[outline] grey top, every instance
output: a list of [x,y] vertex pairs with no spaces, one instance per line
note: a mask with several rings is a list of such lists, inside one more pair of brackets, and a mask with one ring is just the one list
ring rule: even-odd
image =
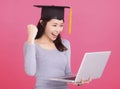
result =
[[62,42],[68,49],[69,50],[62,52],[58,51],[57,49],[49,50],[43,48],[39,45],[35,43],[33,44],[29,44],[26,42],[25,41],[24,50],[25,67],[25,71],[28,75],[33,76],[35,75],[36,77],[36,84],[35,89],[67,89],[68,87],[67,88],[67,83],[62,82],[58,82],[49,80],[50,78],[64,76],[69,75],[71,74],[70,61],[71,50],[70,49],[70,45],[69,41],[64,39],[64,41],[62,38]]

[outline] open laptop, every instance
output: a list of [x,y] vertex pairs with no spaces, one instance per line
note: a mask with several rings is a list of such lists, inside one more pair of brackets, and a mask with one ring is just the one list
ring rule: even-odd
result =
[[81,67],[80,65],[78,72],[76,76],[68,76],[56,78],[52,78],[49,80],[59,81],[66,82],[70,83],[79,82],[82,80],[80,79],[88,80],[89,78],[96,79],[100,78],[101,77],[106,65],[108,60],[111,53],[111,51],[104,51],[100,52],[89,52],[85,53],[85,54],[81,63]]

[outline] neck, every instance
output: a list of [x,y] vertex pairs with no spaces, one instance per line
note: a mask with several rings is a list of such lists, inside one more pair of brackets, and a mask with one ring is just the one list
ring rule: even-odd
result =
[[47,36],[43,35],[40,39],[39,37],[40,42],[45,44],[49,44],[52,43],[53,45],[53,41],[48,38]]
[[43,35],[42,37],[36,40],[36,43],[40,45],[42,48],[47,49],[56,49],[56,47],[53,41],[48,38],[47,37]]

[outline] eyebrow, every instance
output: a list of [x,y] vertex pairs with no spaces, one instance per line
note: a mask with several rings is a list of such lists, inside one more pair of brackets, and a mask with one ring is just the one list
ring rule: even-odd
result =
[[[59,23],[53,22],[53,24],[57,24]],[[61,23],[59,24],[63,24],[65,23]]]

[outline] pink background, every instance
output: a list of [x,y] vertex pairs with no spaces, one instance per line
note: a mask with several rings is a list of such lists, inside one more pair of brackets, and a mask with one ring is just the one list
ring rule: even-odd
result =
[[67,34],[67,30],[68,10],[66,10],[66,16],[65,14],[66,20],[65,18],[66,25],[62,34],[63,37],[69,39],[71,43],[72,53],[72,57],[71,62],[72,70],[74,74],[78,72],[77,71],[81,62],[83,56],[85,52],[109,50],[113,51],[112,52],[109,61],[103,74],[101,78],[97,80],[93,80],[91,83],[83,85],[84,86],[78,87],[73,85],[69,85],[70,89],[103,89],[120,89],[120,35],[120,1],[118,0],[7,0],[3,0],[1,1],[0,2],[0,53],[0,89],[34,89],[35,79],[34,77],[30,77],[25,74],[24,69],[23,48],[24,41],[26,41],[27,37],[27,33],[26,28],[27,24],[34,23],[32,24],[37,24],[38,20],[40,16],[40,10],[36,8],[33,7],[33,4],[44,4],[65,5],[72,6],[73,10],[73,17],[72,34],[70,35]]

